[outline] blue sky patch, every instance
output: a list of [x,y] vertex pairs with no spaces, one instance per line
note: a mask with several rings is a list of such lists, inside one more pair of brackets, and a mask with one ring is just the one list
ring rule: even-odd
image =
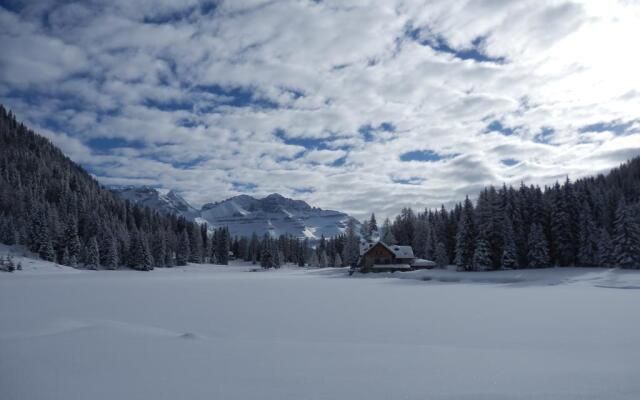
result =
[[515,165],[519,163],[519,160],[518,160],[511,158],[506,158],[508,159],[503,159],[502,158],[501,163],[507,166],[511,166]]
[[299,188],[293,188],[294,193],[299,194],[305,194],[312,193],[316,190],[314,188],[310,187],[301,187]]
[[140,149],[144,148],[144,144],[139,141],[131,141],[121,138],[95,138],[91,139],[86,143],[90,148],[98,153],[107,153],[112,150],[118,148],[129,148]]
[[361,126],[358,131],[363,137],[366,142],[371,142],[375,140],[375,132],[395,132],[396,128],[395,125],[390,122],[382,122],[378,127],[374,127],[370,124]]
[[233,189],[237,191],[251,191],[257,188],[257,185],[253,183],[245,182],[234,181],[232,184]]
[[277,130],[274,134],[277,138],[281,139],[284,144],[290,145],[301,146],[308,150],[315,149],[323,150],[324,149],[328,149],[327,142],[327,138],[293,138],[287,137],[283,130]]
[[162,101],[146,98],[142,104],[146,107],[155,108],[162,111],[174,111],[179,110],[190,111],[194,109],[194,105],[193,102],[187,101],[176,101],[170,99],[166,101]]
[[550,141],[555,131],[553,128],[547,127],[543,127],[540,132],[534,137],[534,141],[538,143],[548,144]]
[[515,130],[514,128],[504,126],[501,121],[497,120],[493,120],[487,127],[485,132],[498,132],[506,136],[510,136],[514,134]]
[[332,168],[333,167],[337,167],[342,166],[346,163],[346,156],[344,156],[342,157],[337,159],[331,163]]
[[430,33],[426,28],[427,34],[423,35],[424,28],[411,28],[406,31],[406,36],[424,46],[427,46],[438,52],[450,54],[459,59],[464,60],[472,60],[478,62],[489,62],[501,64],[506,61],[504,57],[492,57],[485,53],[483,49],[486,38],[485,36],[479,36],[473,39],[470,48],[462,49],[455,49],[448,44],[445,38],[440,35]]
[[253,89],[246,87],[235,86],[231,87],[226,87],[214,84],[215,85],[201,85],[196,88],[199,91],[221,96],[217,104],[220,105],[235,107],[249,107],[269,109],[275,109],[279,108],[279,105],[271,100],[257,95]]
[[400,160],[404,162],[414,161],[425,162],[434,162],[453,157],[454,156],[443,156],[431,150],[417,150],[413,151],[407,152],[400,155]]
[[392,177],[392,182],[399,184],[408,185],[419,185],[423,183],[425,179],[418,177],[412,177],[407,179],[395,178]]
[[176,22],[186,19],[195,13],[202,15],[208,15],[216,11],[217,5],[215,1],[205,1],[200,4],[189,7],[173,12],[164,14],[160,14],[152,16],[147,16],[143,18],[143,23],[154,24],[164,24]]
[[594,124],[586,125],[579,129],[580,133],[591,132],[600,132],[611,131],[617,135],[621,135],[625,134],[628,129],[634,124],[634,120],[623,122],[619,120],[615,120],[608,122],[599,122]]

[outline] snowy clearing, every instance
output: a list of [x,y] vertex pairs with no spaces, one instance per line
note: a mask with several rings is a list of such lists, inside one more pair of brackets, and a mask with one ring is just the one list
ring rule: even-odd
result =
[[462,274],[450,271],[424,271],[346,276],[345,269],[306,270],[290,269],[250,272],[251,266],[194,266],[145,272],[129,271],[78,271],[35,260],[15,273],[0,273],[0,397],[8,399],[297,399],[637,399],[640,395],[640,355],[639,327],[640,273],[601,269],[554,269]]

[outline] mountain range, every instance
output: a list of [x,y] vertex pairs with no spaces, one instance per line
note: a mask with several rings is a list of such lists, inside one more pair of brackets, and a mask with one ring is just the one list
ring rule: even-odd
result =
[[[256,198],[249,195],[239,195],[219,202],[204,204],[200,210],[192,206],[173,190],[165,193],[149,186],[112,186],[108,189],[137,205],[144,206],[165,213],[171,213],[199,223],[206,223],[212,228],[227,226],[232,236],[250,236],[254,233],[261,236],[267,234],[273,237],[286,234],[299,238],[319,239],[323,236],[330,237],[338,235],[344,232],[351,217],[345,213],[313,207],[301,200],[290,199],[276,193],[271,194],[263,198]],[[360,224],[354,219],[356,225]]]

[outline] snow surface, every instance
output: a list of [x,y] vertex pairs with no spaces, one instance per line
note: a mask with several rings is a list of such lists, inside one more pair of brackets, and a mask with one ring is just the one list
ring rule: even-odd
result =
[[287,269],[252,272],[253,266],[195,266],[145,271],[78,271],[35,260],[30,268],[12,273],[0,273],[0,399],[10,399],[290,399],[640,399],[640,349],[639,330],[640,273],[601,269],[557,269],[471,273],[437,270],[375,274],[356,274],[349,278],[346,269]]

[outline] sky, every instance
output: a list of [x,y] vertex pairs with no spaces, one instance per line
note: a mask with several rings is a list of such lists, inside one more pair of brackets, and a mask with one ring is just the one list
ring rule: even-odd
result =
[[344,211],[361,218],[370,213],[391,217],[406,205],[419,209],[448,205],[476,194],[485,184],[544,184],[601,173],[640,153],[640,0],[572,1],[536,0],[206,1],[141,0],[33,1],[0,0],[0,102],[36,131],[44,135],[106,185],[148,185],[162,189],[174,189],[195,206],[244,193],[259,197],[274,192],[306,201],[315,206]]

